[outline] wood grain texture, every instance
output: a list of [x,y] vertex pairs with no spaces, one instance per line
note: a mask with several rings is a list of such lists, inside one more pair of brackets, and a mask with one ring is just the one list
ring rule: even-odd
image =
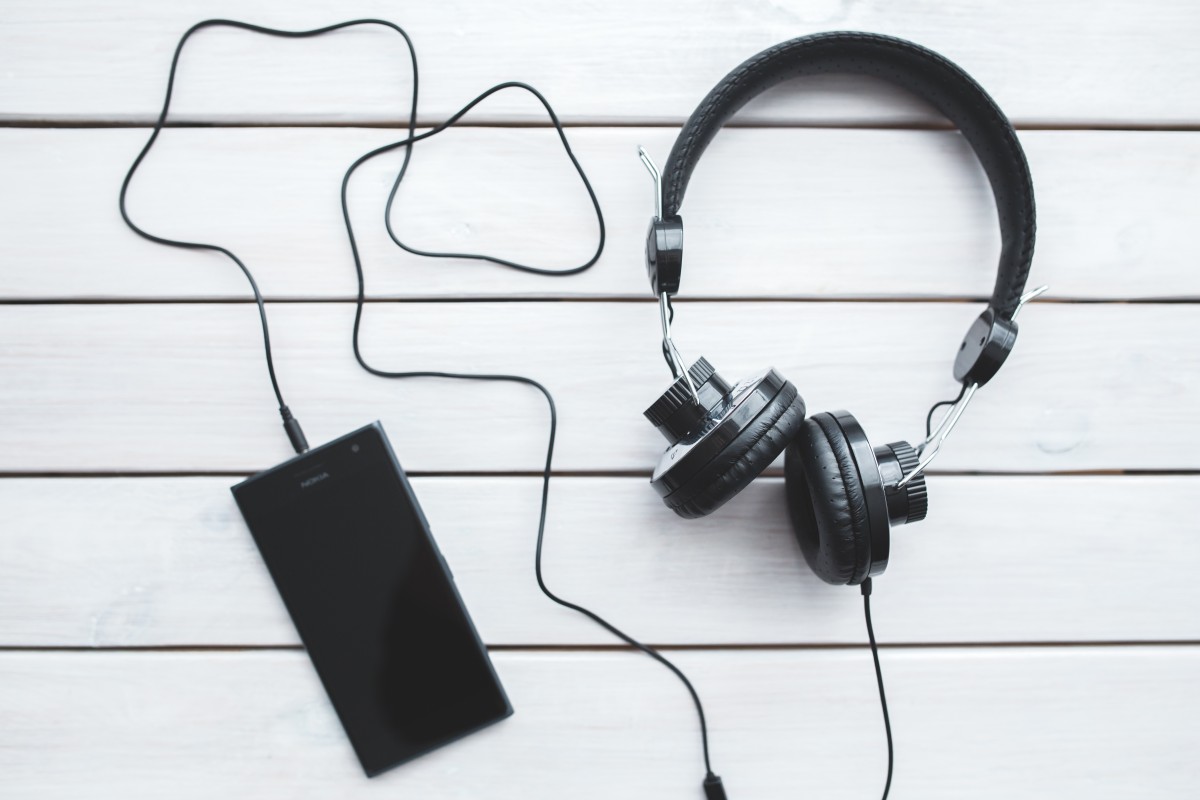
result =
[[[617,796],[694,800],[702,777],[694,712],[684,691],[662,667],[635,653],[497,653],[494,658],[517,712],[510,720],[374,780],[364,778],[303,652],[268,653],[0,653],[0,766],[10,798],[226,798],[493,797],[597,800]],[[894,725],[902,741],[893,798],[1127,798],[1151,789],[1157,799],[1191,798],[1200,770],[1194,755],[1200,736],[1191,721],[1200,711],[1200,697],[1193,689],[1200,647],[1118,649],[917,651],[884,651]],[[880,790],[884,774],[883,737],[869,655],[858,650],[820,652],[690,652],[674,654],[705,696],[712,729],[715,765],[734,798],[868,798]]]
[[[684,210],[688,240],[683,297],[985,297],[993,286],[999,242],[995,208],[983,173],[959,134],[935,131],[734,129],[719,136],[693,180]],[[393,129],[170,129],[140,170],[129,197],[132,217],[152,233],[228,245],[250,265],[268,298],[349,298],[355,280],[336,196],[342,173],[355,156],[399,136]],[[1022,136],[1036,181],[1039,229],[1033,280],[1050,285],[1057,298],[1200,298],[1200,245],[1183,219],[1200,218],[1200,133],[1025,131]],[[0,168],[9,190],[0,195],[0,212],[13,234],[0,240],[0,298],[247,298],[248,288],[238,269],[211,256],[152,245],[126,229],[117,214],[116,195],[125,171],[147,136],[146,130],[0,129]],[[428,141],[417,150],[393,217],[402,237],[423,249],[486,252],[544,267],[561,268],[584,263],[596,249],[597,229],[591,206],[552,129],[469,128]],[[673,129],[571,129],[569,139],[593,181],[606,218],[609,239],[602,260],[588,273],[559,281],[465,261],[434,261],[404,254],[386,237],[382,211],[399,159],[385,156],[363,168],[352,185],[351,201],[373,297],[552,296],[647,296],[642,240],[651,210],[651,184],[634,152],[643,143],[663,162],[677,132]]]
[[[542,90],[570,121],[681,122],[713,84],[742,60],[783,39],[824,30],[853,29],[884,32],[918,41],[956,61],[978,79],[1019,124],[1196,124],[1200,109],[1179,99],[1195,95],[1200,83],[1200,56],[1193,44],[1197,26],[1188,0],[1160,0],[1135,9],[1119,3],[972,0],[951,6],[934,0],[897,4],[883,0],[758,3],[751,0],[696,5],[685,0],[568,5],[547,0],[525,0],[516,5],[420,0],[399,5],[379,0],[356,2],[353,13],[392,19],[410,29],[422,58],[422,117],[440,120],[486,87],[503,80],[524,79]],[[288,28],[314,27],[338,21],[350,12],[313,0],[278,5],[267,0],[196,0],[148,5],[133,1],[23,0],[7,3],[0,35],[0,107],[6,120],[149,121],[159,109],[170,54],[183,30],[201,18],[221,16]],[[406,54],[394,32],[359,30],[308,42],[273,40],[233,31],[208,32],[195,39],[184,57],[176,106],[179,120],[252,122],[394,122],[402,116],[411,86]],[[815,80],[762,99],[743,119],[774,122],[817,121],[924,122],[932,117],[918,102],[879,87],[843,80]],[[480,111],[479,119],[542,122],[541,112],[530,98],[498,98]]]
[[[928,521],[894,531],[893,560],[876,588],[875,618],[880,637],[888,643],[1200,641],[1195,582],[1162,579],[1162,564],[1200,561],[1200,522],[1176,513],[1200,488],[1199,477],[940,477],[931,478],[932,509]],[[0,479],[0,504],[9,520],[0,533],[0,646],[298,645],[299,641],[228,491],[230,478]],[[654,643],[695,645],[862,643],[860,593],[821,584],[804,566],[786,517],[782,479],[761,479],[716,516],[687,522],[667,512],[642,478],[556,478],[552,485],[544,567],[551,587]],[[532,557],[541,482],[533,478],[454,478],[415,478],[414,486],[484,640],[493,645],[607,645],[616,641],[583,617],[550,603],[534,586]]]
[[[175,305],[9,306],[0,318],[0,403],[0,471],[256,471],[290,456],[265,374],[257,316],[252,304]],[[979,397],[935,464],[942,471],[1196,470],[1200,387],[1200,346],[1194,342],[1200,312],[1195,305],[1084,305],[1038,303],[1023,313],[1020,346],[999,377]],[[371,303],[362,326],[364,356],[379,368],[514,372],[539,377],[558,395],[561,427],[555,465],[561,470],[649,472],[664,444],[640,412],[668,385],[654,303],[535,302],[529,303]],[[718,303],[679,303],[675,339],[692,359],[703,354],[734,381],[772,364],[797,384],[812,411],[849,407],[878,443],[919,435],[928,405],[954,392],[949,366],[957,343],[979,309],[964,304]],[[325,441],[381,417],[406,468],[415,472],[541,471],[548,428],[547,404],[530,387],[429,380],[398,382],[376,378],[359,369],[350,354],[351,304],[273,304],[269,309],[280,381],[311,442]]]

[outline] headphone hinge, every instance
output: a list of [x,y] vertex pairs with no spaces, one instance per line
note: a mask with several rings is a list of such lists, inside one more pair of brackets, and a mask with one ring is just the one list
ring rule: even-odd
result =
[[683,226],[681,217],[675,215],[662,219],[657,217],[652,219],[646,242],[646,261],[647,273],[655,296],[673,295],[679,291],[682,266]]
[[1017,337],[1018,327],[1015,321],[1000,316],[990,305],[973,323],[962,341],[954,364],[953,373],[955,380],[961,383],[984,385],[994,376],[1012,351]]

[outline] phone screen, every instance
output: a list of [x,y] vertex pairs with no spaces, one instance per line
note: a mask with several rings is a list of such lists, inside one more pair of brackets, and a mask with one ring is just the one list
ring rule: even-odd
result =
[[371,776],[510,715],[513,711],[458,593],[409,484],[377,422],[234,486],[232,492],[365,771]]

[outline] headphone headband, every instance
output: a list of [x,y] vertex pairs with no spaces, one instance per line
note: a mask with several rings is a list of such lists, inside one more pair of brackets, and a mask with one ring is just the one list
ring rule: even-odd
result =
[[1009,121],[984,89],[960,67],[933,51],[899,38],[859,32],[829,32],[793,39],[760,52],[737,67],[711,90],[684,125],[671,151],[662,179],[663,221],[676,222],[690,177],[705,149],[725,123],[751,99],[785,80],[812,74],[845,73],[878,77],[912,92],[934,106],[959,129],[973,149],[989,178],[999,214],[1002,246],[997,276],[990,304],[996,316],[1009,321],[1018,308],[1031,264],[1035,235],[1035,211],[1032,181],[1022,148]]

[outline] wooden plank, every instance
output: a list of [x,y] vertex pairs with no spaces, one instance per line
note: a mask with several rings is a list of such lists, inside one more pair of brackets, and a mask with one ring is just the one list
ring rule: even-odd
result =
[[[67,798],[272,798],[373,797],[606,798],[621,796],[690,800],[699,796],[701,775],[695,718],[686,693],[665,670],[635,653],[497,653],[494,660],[516,708],[514,718],[374,780],[365,779],[303,653],[0,653],[0,766],[8,797]],[[1191,798],[1200,772],[1194,753],[1200,738],[1192,721],[1200,710],[1200,694],[1192,691],[1200,647],[887,651],[883,652],[898,752],[895,798],[1130,797]],[[856,651],[761,652],[686,652],[675,655],[703,695],[712,728],[714,763],[732,797],[871,797],[883,784],[885,750],[869,655]]]
[[[737,129],[720,138],[696,175],[685,207],[688,241],[684,294],[689,297],[980,297],[991,291],[999,245],[994,206],[983,173],[957,133],[921,131]],[[363,129],[184,129],[168,131],[140,172],[130,197],[131,214],[151,232],[229,245],[250,264],[269,298],[349,298],[356,285],[336,199],[341,174],[354,157],[397,136],[395,131]],[[1049,284],[1058,298],[1200,298],[1200,246],[1180,219],[1200,218],[1200,133],[1027,131],[1022,133],[1038,188],[1039,234],[1034,280]],[[10,190],[0,197],[0,211],[15,234],[0,241],[0,298],[246,298],[249,290],[237,269],[210,256],[152,245],[129,232],[117,217],[116,192],[147,131],[0,129],[0,166]],[[470,128],[422,144],[393,217],[402,236],[424,249],[487,252],[555,269],[582,263],[593,253],[598,234],[590,204],[551,130]],[[642,250],[653,192],[634,150],[640,142],[664,160],[676,130],[605,128],[570,130],[570,140],[593,179],[608,223],[609,243],[600,264],[584,275],[556,281],[472,262],[432,261],[404,254],[389,241],[380,220],[397,159],[385,157],[364,168],[353,185],[352,204],[369,276],[368,289],[374,297],[481,296],[647,296]]]
[[[582,7],[541,0],[499,5],[419,0],[398,7],[383,0],[365,0],[354,9],[362,15],[389,17],[408,27],[422,56],[422,116],[440,120],[484,88],[501,80],[524,79],[540,88],[570,121],[681,122],[720,77],[751,54],[789,37],[830,29],[868,29],[913,39],[957,61],[977,78],[1020,124],[1196,124],[1197,107],[1177,100],[1200,89],[1200,56],[1192,45],[1197,28],[1196,5],[1185,0],[1163,0],[1131,10],[1120,4],[1015,2],[927,3],[917,10],[878,0],[765,8],[746,0],[696,8],[681,0],[648,4],[626,0]],[[9,68],[0,72],[0,107],[6,120],[148,121],[158,112],[171,51],[185,28],[222,10],[200,0],[146,5],[130,0],[104,3],[20,0],[7,3],[0,40]],[[176,106],[180,119],[196,121],[395,122],[402,116],[411,84],[405,52],[392,32],[360,30],[305,43],[272,40],[237,31],[210,31],[195,39],[184,57]],[[745,115],[747,120],[776,122],[923,121],[931,118],[918,102],[861,82],[813,79],[808,86],[776,93]],[[286,10],[262,0],[224,7],[228,15],[262,24],[296,28],[324,25],[342,18],[327,4],[311,0],[289,3]],[[481,119],[543,122],[542,110],[529,98],[496,98],[479,115]]]
[[[891,643],[1142,641],[1200,641],[1196,582],[1162,579],[1162,563],[1200,560],[1200,523],[1175,511],[1200,489],[1198,477],[936,477],[931,479],[932,511],[926,523],[896,530],[892,563],[876,587],[876,625],[882,639]],[[299,641],[228,492],[229,478],[0,479],[0,499],[7,521],[0,536],[0,646],[298,645]],[[550,586],[653,642],[672,644],[735,644],[860,643],[864,640],[858,591],[822,585],[803,565],[786,516],[781,479],[762,479],[716,517],[686,522],[667,513],[641,478],[556,478],[552,486],[545,568]],[[540,482],[534,478],[415,478],[416,490],[482,635],[492,645],[582,645],[615,643],[602,629],[543,598],[533,582],[532,560]]]
[[[9,306],[0,317],[0,410],[0,471],[257,471],[290,455],[264,371],[257,315],[251,304],[175,305]],[[1200,311],[1195,305],[1090,305],[1041,303],[1024,312],[1021,345],[1001,376],[983,391],[935,466],[942,470],[987,471],[1196,470],[1200,422],[1194,413],[1200,392],[1200,348],[1194,342]],[[555,465],[562,470],[649,472],[664,444],[640,414],[670,381],[659,348],[659,322],[654,303],[543,302],[539,303],[382,303],[368,307],[362,330],[364,356],[380,368],[507,371],[536,376],[558,394],[561,427]],[[678,305],[676,340],[691,358],[704,354],[733,381],[773,364],[799,386],[812,411],[849,406],[876,441],[918,436],[930,402],[954,393],[949,363],[978,306],[942,303],[690,303]],[[280,381],[311,442],[325,441],[381,417],[406,467],[415,472],[539,471],[548,431],[545,401],[529,387],[424,380],[399,383],[372,377],[355,364],[350,351],[352,304],[274,304],[269,310]]]

